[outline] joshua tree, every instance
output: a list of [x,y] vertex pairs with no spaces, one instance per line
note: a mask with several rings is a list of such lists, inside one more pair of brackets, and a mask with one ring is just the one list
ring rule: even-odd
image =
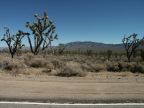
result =
[[107,52],[107,59],[110,60],[112,54],[112,50],[107,50],[106,54]]
[[58,52],[61,56],[63,54],[65,49],[65,45],[63,44],[59,44],[58,48]]
[[144,61],[144,50],[142,48],[140,51],[140,55],[143,61]]
[[[32,24],[28,22],[26,23],[26,27],[30,29],[31,30],[33,35],[32,36],[34,37],[29,37],[31,36],[27,35],[28,41],[30,45],[31,52],[35,55],[37,55],[41,49],[43,52],[46,48],[50,47],[52,50],[51,43],[53,41],[55,40],[53,39],[58,39],[57,36],[57,34],[55,34],[55,30],[56,28],[54,24],[49,18],[47,14],[47,13],[44,12],[44,16],[42,17],[40,17],[40,16],[36,14],[34,15],[35,19],[35,20]],[[32,40],[34,40],[34,42],[32,45]]]
[[3,39],[2,37],[1,41],[5,41],[8,46],[8,48],[12,58],[13,58],[17,51],[21,49],[24,45],[23,43],[22,45],[22,38],[26,35],[30,35],[27,33],[25,33],[19,30],[16,34],[17,35],[11,35],[10,32],[9,28],[5,27],[6,31],[6,34],[5,32]]
[[134,53],[136,53],[136,49],[142,44],[143,39],[137,39],[137,35],[139,35],[134,33],[128,37],[123,36],[125,37],[122,39],[122,40],[126,53],[126,55],[129,63],[131,60],[131,58]]
[[86,49],[86,54],[87,56],[91,56],[93,53],[94,52],[90,49],[88,49],[87,51]]

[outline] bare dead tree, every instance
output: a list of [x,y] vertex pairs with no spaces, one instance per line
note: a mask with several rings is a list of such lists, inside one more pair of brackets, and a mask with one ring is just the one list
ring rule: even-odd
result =
[[[56,27],[55,27],[54,23],[50,20],[46,12],[44,12],[44,16],[42,17],[41,17],[37,14],[34,15],[35,19],[35,20],[32,24],[28,22],[26,23],[26,27],[30,29],[31,30],[33,35],[31,35],[33,37],[29,37],[31,36],[29,35],[27,36],[28,40],[28,41],[30,45],[31,52],[35,55],[37,55],[40,51],[41,50],[43,51],[49,47],[52,49],[51,45],[52,41],[55,41],[53,40],[58,39],[58,37],[56,33],[55,32]],[[34,41],[33,43],[32,45],[32,41]]]
[[8,27],[5,27],[6,31],[6,32],[1,40],[1,41],[5,41],[8,46],[8,48],[12,58],[13,58],[17,51],[21,49],[24,45],[23,43],[22,45],[22,38],[26,35],[30,35],[27,33],[25,33],[19,30],[16,34],[17,35],[12,35],[11,36],[10,31]]
[[126,55],[129,63],[131,60],[131,58],[134,53],[135,53],[137,48],[142,44],[143,40],[144,39],[139,39],[137,38],[138,34],[134,33],[133,34],[127,37],[124,36],[124,38],[122,40],[126,53]]

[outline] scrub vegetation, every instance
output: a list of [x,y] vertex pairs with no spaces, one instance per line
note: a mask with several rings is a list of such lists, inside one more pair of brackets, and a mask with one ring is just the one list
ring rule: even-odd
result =
[[[143,49],[144,39],[138,39],[138,34],[135,33],[127,37],[125,35],[122,41],[125,51],[113,52],[113,50],[109,50],[102,52],[96,52],[90,49],[88,50],[83,50],[83,52],[81,52],[74,50],[69,50],[71,51],[66,50],[65,46],[64,44],[60,44],[56,47],[52,47],[52,42],[57,39],[58,39],[58,35],[56,33],[56,27],[54,24],[54,22],[49,19],[48,15],[44,12],[43,18],[37,14],[34,15],[35,19],[33,23],[28,22],[27,21],[26,26],[32,33],[24,32],[20,30],[14,35],[11,35],[10,32],[9,28],[6,27],[6,32],[1,40],[2,41],[6,42],[7,46],[8,46],[8,50],[6,49],[1,50],[0,55],[0,68],[1,72],[3,72],[11,74],[16,76],[17,75],[22,74],[27,75],[34,74],[39,75],[43,74],[50,75],[65,77],[73,77],[71,76],[83,77],[87,75],[88,73],[107,72],[125,72],[140,73],[144,73],[144,51]],[[21,49],[25,46],[23,43],[23,38],[24,38],[26,37],[29,44],[29,48]],[[8,56],[8,53],[10,53],[11,57]]]

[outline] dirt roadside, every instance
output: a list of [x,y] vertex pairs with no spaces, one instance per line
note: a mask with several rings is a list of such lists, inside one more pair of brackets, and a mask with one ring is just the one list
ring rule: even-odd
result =
[[139,74],[131,74],[126,76],[121,74],[115,74],[107,73],[109,74],[102,73],[94,76],[82,77],[65,78],[61,77],[51,76],[19,76],[15,77],[8,75],[0,75],[0,100],[3,101],[30,101],[47,102],[66,103],[64,102],[75,103],[101,103],[130,102],[144,102],[144,76]]

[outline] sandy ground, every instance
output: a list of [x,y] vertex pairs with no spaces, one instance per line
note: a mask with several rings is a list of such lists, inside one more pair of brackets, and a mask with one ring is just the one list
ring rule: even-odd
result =
[[7,74],[0,74],[0,100],[3,101],[31,101],[50,102],[58,102],[62,103],[67,102],[73,103],[77,102],[92,103],[101,103],[105,102],[109,103],[120,102],[144,102],[144,74],[134,74],[127,72],[123,73],[119,73],[101,72],[102,73],[91,74],[91,73],[86,77],[76,77],[68,78],[52,76],[44,75],[37,76],[29,75],[28,76],[20,75],[15,77]]

